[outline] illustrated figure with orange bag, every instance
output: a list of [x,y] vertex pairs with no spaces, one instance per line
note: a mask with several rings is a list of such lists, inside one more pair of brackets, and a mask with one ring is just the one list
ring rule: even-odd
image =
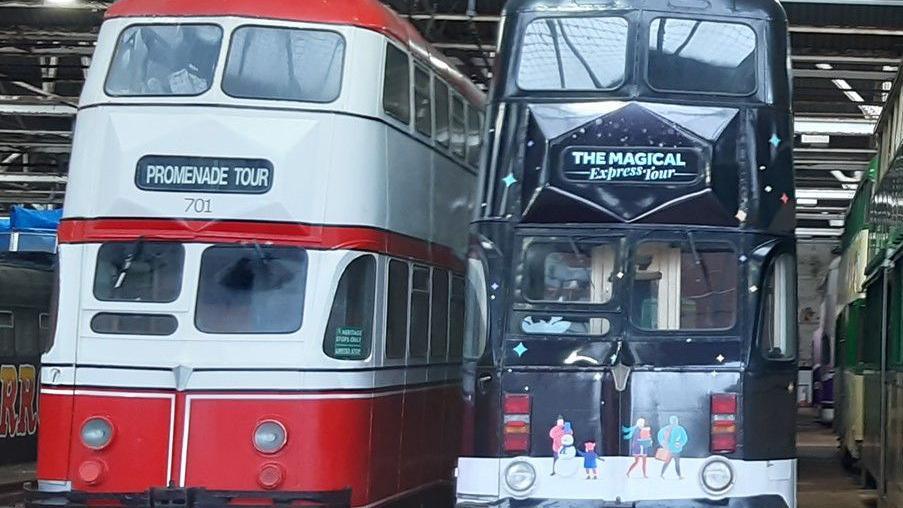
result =
[[651,428],[647,426],[644,418],[638,418],[636,424],[632,427],[623,429],[625,440],[629,441],[630,447],[630,454],[634,457],[634,461],[627,471],[628,479],[636,466],[641,465],[644,478],[648,478],[647,473],[647,458],[651,450],[653,445]]
[[669,424],[660,430],[657,436],[660,447],[656,453],[656,459],[661,460],[664,462],[661,472],[661,478],[664,478],[665,473],[673,460],[677,475],[679,479],[683,479],[680,466],[680,460],[682,452],[688,441],[688,436],[685,428],[679,424],[679,420],[677,416],[671,416],[669,420]]

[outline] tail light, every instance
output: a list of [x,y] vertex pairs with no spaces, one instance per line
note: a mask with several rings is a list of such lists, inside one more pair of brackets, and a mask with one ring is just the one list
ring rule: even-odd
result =
[[503,399],[504,426],[503,439],[504,452],[512,453],[524,453],[529,451],[530,445],[530,422],[531,396],[526,394],[504,394]]
[[721,454],[734,453],[737,447],[737,420],[738,398],[737,394],[731,393],[719,393],[711,395],[711,452]]

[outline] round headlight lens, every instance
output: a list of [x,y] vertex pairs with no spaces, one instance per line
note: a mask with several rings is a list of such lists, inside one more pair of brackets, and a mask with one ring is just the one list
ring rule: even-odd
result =
[[732,469],[729,463],[723,460],[713,460],[704,465],[701,472],[701,479],[704,489],[711,494],[722,494],[731,488],[733,484],[734,478]]
[[515,492],[525,492],[532,488],[536,479],[536,472],[534,468],[530,463],[523,461],[515,461],[508,465],[505,471],[505,480],[509,489]]
[[113,435],[113,428],[110,422],[104,418],[94,417],[86,421],[81,428],[81,439],[84,446],[92,449],[99,450],[108,446],[112,439]]
[[281,423],[271,420],[262,422],[258,425],[254,433],[253,440],[255,448],[261,453],[270,454],[278,452],[286,444],[287,438],[286,429]]

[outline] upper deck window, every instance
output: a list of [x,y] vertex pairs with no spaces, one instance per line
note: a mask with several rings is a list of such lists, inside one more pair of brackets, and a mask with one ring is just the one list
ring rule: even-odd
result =
[[534,20],[527,26],[521,48],[517,81],[519,88],[526,90],[601,90],[617,88],[625,80],[628,37],[628,21],[619,17],[569,17],[565,18],[547,18]]
[[126,28],[119,37],[105,86],[106,94],[113,96],[192,96],[202,94],[210,88],[219,54],[223,30],[219,26],[207,24],[156,24],[152,25],[137,25]]
[[647,78],[650,86],[658,90],[669,91],[737,95],[749,95],[756,91],[756,36],[752,28],[743,24],[668,18],[659,18],[651,21],[649,37],[649,53]]
[[304,249],[292,247],[245,245],[239,246],[217,246],[207,248],[202,254],[195,320],[197,328],[202,332],[227,334],[234,333],[262,334],[267,333],[292,333],[301,327],[306,279],[307,255]]
[[222,87],[226,94],[242,98],[286,100],[323,103],[331,102],[338,98],[341,87],[345,42],[341,35],[332,31],[254,26],[245,26],[235,30],[230,45]]

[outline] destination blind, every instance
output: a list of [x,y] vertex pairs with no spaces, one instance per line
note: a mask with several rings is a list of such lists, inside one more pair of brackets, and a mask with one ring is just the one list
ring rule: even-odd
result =
[[137,165],[135,180],[137,186],[143,190],[177,192],[195,192],[257,194],[265,193],[272,188],[274,167],[271,162],[263,159],[208,157],[166,156],[149,155],[141,158]]
[[651,183],[686,184],[695,182],[700,176],[700,157],[697,151],[689,148],[662,148],[658,149],[636,148],[567,147],[562,153],[562,171],[567,179],[595,183],[626,183],[647,184]]

